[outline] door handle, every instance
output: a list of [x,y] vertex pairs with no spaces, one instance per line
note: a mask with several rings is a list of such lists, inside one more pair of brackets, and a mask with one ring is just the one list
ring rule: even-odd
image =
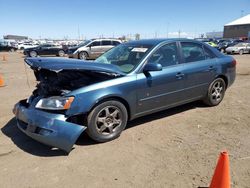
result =
[[215,69],[214,66],[209,66],[208,70],[211,71],[213,71]]
[[184,76],[184,74],[180,72],[179,71],[176,75],[177,80],[178,79],[182,79]]

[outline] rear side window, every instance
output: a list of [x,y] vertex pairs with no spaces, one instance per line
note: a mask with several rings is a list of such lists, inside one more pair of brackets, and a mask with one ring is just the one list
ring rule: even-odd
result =
[[116,41],[112,41],[113,46],[116,46],[120,44],[120,42]]
[[205,46],[203,46],[205,58],[207,59],[211,59],[216,58],[216,55],[209,49]]
[[192,62],[201,61],[206,59],[205,55],[204,54],[202,45],[196,43],[188,42],[181,42],[181,47],[183,56],[185,63]]
[[111,45],[111,41],[109,40],[104,40],[103,42],[102,40],[102,45],[105,45],[103,46],[107,45]]

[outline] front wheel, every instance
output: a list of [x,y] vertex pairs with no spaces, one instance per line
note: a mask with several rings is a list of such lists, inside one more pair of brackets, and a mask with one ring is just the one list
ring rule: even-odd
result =
[[15,50],[16,49],[12,48],[11,47],[10,52],[14,52]]
[[126,126],[128,117],[126,107],[120,102],[115,100],[111,100],[102,103],[96,106],[90,113],[87,118],[87,134],[94,140],[98,142],[106,142],[114,139],[120,136],[121,132],[123,131]]
[[88,58],[88,54],[85,52],[80,52],[79,55],[79,59],[86,60]]
[[30,57],[37,57],[37,52],[35,51],[31,51],[29,54]]
[[226,88],[226,86],[225,81],[221,78],[217,78],[211,83],[208,90],[207,95],[203,101],[205,101],[203,102],[209,106],[215,106],[217,105],[223,100]]

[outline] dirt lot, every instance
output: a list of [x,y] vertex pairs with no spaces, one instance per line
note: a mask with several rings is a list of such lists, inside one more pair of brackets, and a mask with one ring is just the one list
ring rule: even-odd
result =
[[54,150],[27,137],[17,129],[12,112],[13,105],[19,100],[28,97],[34,88],[35,82],[33,74],[24,64],[22,53],[7,53],[7,62],[1,60],[4,53],[0,53],[0,73],[4,78],[6,86],[0,88],[0,129],[0,187],[119,187],[205,187],[209,185],[218,156],[220,151],[227,149],[230,154],[231,179],[232,187],[238,188],[250,187],[250,66],[250,55],[234,56],[237,60],[237,79],[233,86],[228,89],[223,102],[217,107],[209,108],[197,102],[161,112],[131,122],[120,138],[108,143],[100,144],[93,143],[84,133],[78,140],[73,151],[68,156],[59,150]]

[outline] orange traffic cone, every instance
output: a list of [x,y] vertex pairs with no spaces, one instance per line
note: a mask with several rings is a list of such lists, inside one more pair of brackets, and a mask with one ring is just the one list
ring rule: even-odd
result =
[[4,85],[4,81],[1,75],[0,76],[0,87],[3,87]]
[[7,61],[7,59],[5,55],[6,54],[3,54],[2,61]]
[[210,188],[230,188],[230,176],[229,161],[229,157],[227,152],[225,151],[223,152],[221,152],[213,177],[210,186]]

